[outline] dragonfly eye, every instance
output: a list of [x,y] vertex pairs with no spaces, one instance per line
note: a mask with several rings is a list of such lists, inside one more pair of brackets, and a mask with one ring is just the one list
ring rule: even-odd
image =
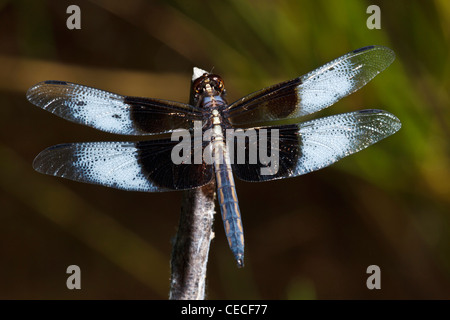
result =
[[200,77],[195,80],[193,84],[194,92],[197,94],[201,94],[205,92],[205,85],[210,82],[210,78],[208,74],[206,73]]
[[195,92],[196,94],[200,94],[204,92],[205,88],[202,86],[199,86],[195,87]]
[[222,93],[224,90],[224,82],[222,78],[220,76],[216,75],[212,75],[212,77],[211,79],[214,85],[214,89],[219,92]]

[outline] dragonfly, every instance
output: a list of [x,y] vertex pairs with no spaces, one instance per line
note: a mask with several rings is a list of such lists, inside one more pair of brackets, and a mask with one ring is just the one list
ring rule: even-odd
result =
[[[26,98],[35,105],[67,120],[113,134],[146,136],[172,134],[171,138],[155,137],[140,141],[90,142],[59,144],[45,149],[34,159],[33,166],[37,172],[78,181],[131,191],[158,192],[198,188],[215,181],[220,210],[228,243],[239,267],[244,266],[244,233],[234,178],[252,182],[260,182],[294,177],[324,168],[393,134],[401,128],[401,121],[388,111],[368,109],[319,118],[301,122],[303,117],[327,108],[365,85],[394,61],[395,53],[385,46],[368,46],[350,52],[300,77],[268,87],[250,94],[230,104],[226,101],[226,92],[223,79],[218,75],[194,67],[191,104],[159,99],[125,96],[78,84],[62,81],[43,81],[30,88]],[[173,135],[184,131],[191,134],[187,144],[193,152],[173,152],[180,144],[180,138],[173,140]],[[238,143],[232,144],[226,133],[232,129],[249,134]],[[261,160],[271,144],[272,164]],[[196,130],[202,133],[209,132],[209,137],[192,135]],[[174,155],[183,155],[181,161],[174,161]],[[265,140],[266,148],[261,152]],[[209,158],[201,155],[211,154]]]

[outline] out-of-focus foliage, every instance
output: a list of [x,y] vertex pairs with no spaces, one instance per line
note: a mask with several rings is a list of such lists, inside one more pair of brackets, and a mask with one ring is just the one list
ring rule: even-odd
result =
[[[171,237],[175,234],[179,209],[180,193],[149,194],[131,193],[40,176],[31,169],[32,158],[42,149],[53,144],[75,141],[126,140],[131,138],[113,136],[61,120],[32,106],[24,99],[27,88],[39,81],[51,79],[77,82],[120,93],[183,101],[187,101],[191,68],[195,66],[221,74],[225,80],[230,102],[262,87],[299,76],[349,51],[372,44],[389,46],[398,54],[395,62],[365,87],[316,117],[367,108],[381,108],[393,113],[402,121],[402,129],[395,135],[329,168],[294,179],[259,184],[241,183],[237,185],[245,229],[247,265],[242,271],[237,269],[224,237],[219,215],[215,227],[216,235],[210,254],[208,293],[209,298],[266,298],[281,299],[362,298],[449,298],[450,288],[450,61],[450,2],[445,0],[425,1],[297,0],[259,1],[228,0],[224,1],[139,1],[78,1],[82,14],[82,29],[70,31],[66,27],[68,1],[5,1],[0,2],[0,214],[1,298],[167,298]],[[65,268],[78,263],[83,273],[83,290],[74,293],[65,288]],[[382,290],[369,291],[366,286],[366,268],[372,264],[380,265],[382,275]],[[381,30],[368,30],[366,8],[374,3],[381,8]]]

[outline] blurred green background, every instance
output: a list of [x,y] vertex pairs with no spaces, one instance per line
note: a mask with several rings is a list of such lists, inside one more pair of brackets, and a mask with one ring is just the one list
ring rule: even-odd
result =
[[[122,191],[45,176],[32,171],[31,162],[42,149],[58,143],[82,141],[127,140],[131,138],[107,134],[63,120],[30,104],[25,97],[26,90],[37,82],[50,79],[71,81],[123,94],[188,101],[192,67],[197,66],[222,75],[227,86],[229,103],[259,88],[299,76],[349,51],[372,44],[389,46],[398,54],[395,62],[365,87],[315,116],[341,113],[367,108],[381,108],[393,113],[402,121],[403,128],[393,136],[326,169],[293,179],[257,184],[236,181],[246,237],[246,267],[239,270],[228,247],[219,214],[214,225],[216,236],[211,245],[206,297],[213,299],[450,299],[450,110],[450,65],[449,60],[450,2],[445,0],[426,1],[324,1],[242,1],[143,1],[12,1],[2,0],[0,7],[0,299],[167,299],[169,290],[171,239],[175,235],[180,209],[181,192],[152,194]],[[71,291],[66,288],[66,268],[73,263],[81,267],[83,289]],[[66,9],[71,3],[81,7],[81,30],[68,30]],[[373,3],[381,8],[381,30],[368,30],[366,8]],[[366,268],[373,264],[381,267],[381,290],[368,290]]]

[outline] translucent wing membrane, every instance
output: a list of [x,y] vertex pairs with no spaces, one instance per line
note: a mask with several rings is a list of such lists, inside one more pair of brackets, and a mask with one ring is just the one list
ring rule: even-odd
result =
[[309,73],[298,78],[266,88],[246,96],[230,105],[228,109],[229,119],[233,125],[241,125],[296,118],[316,112],[332,105],[342,98],[361,88],[378,74],[391,64],[395,58],[394,52],[390,48],[379,46],[371,46],[358,49],[336,59]]
[[[233,164],[233,170],[239,179],[250,181],[265,181],[298,176],[329,166],[342,158],[359,151],[397,132],[401,126],[401,122],[393,115],[383,110],[365,110],[331,116],[293,125],[279,126],[260,128],[254,128],[258,133],[262,129],[271,130],[275,129],[279,130],[279,147],[278,152],[279,164],[277,170],[268,175],[261,175],[261,168],[266,167],[260,163],[254,164]],[[246,149],[251,151],[252,147],[247,139]],[[270,145],[266,150],[270,151]]]
[[42,173],[65,178],[72,180],[106,186],[124,190],[154,192],[189,189],[199,187],[208,183],[213,179],[212,165],[203,164],[185,164],[175,165],[171,157],[172,149],[179,142],[166,139],[141,142],[93,142],[56,145],[41,152],[35,159],[33,163],[34,169]]
[[194,120],[202,120],[201,110],[186,104],[170,101],[146,98],[123,96],[94,88],[62,81],[44,81],[30,88],[27,93],[28,100],[35,105],[73,122],[86,125],[107,132],[126,135],[142,135],[166,133],[179,128],[190,129]]

